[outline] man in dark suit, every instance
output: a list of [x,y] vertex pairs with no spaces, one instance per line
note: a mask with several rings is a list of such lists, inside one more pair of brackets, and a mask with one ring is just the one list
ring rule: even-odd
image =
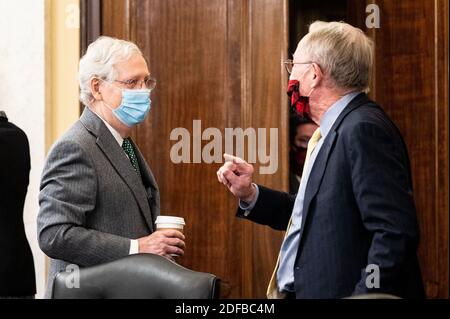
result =
[[290,75],[289,95],[296,110],[301,116],[308,116],[320,126],[309,142],[302,180],[296,197],[252,183],[253,167],[239,158],[227,156],[228,161],[218,172],[218,177],[240,201],[239,216],[278,230],[287,230],[276,267],[267,291],[268,298],[340,298],[371,293],[383,293],[408,298],[423,298],[424,294],[421,276],[416,253],[419,240],[419,233],[413,196],[410,166],[406,147],[399,131],[380,107],[370,100],[363,91],[368,88],[373,58],[372,42],[360,30],[344,23],[315,22],[311,25],[309,34],[301,40],[292,61],[286,61]]
[[23,209],[29,181],[30,159],[28,139],[22,130],[8,121],[5,113],[0,111],[0,144],[2,148],[0,155],[0,251],[2,255],[0,259],[0,298],[11,298],[32,297],[36,294],[35,271],[32,253],[26,237],[23,220]]

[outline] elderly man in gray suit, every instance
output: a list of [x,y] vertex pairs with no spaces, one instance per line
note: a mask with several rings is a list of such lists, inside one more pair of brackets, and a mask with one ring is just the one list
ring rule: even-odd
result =
[[80,100],[86,107],[81,117],[53,147],[50,152],[43,172],[39,198],[38,233],[40,248],[51,258],[46,297],[51,297],[54,276],[71,264],[85,267],[107,262],[135,253],[151,253],[168,257],[184,254],[184,234],[175,230],[155,231],[155,219],[159,215],[160,203],[158,187],[150,169],[141,153],[130,137],[132,128],[145,120],[151,108],[150,92],[156,87],[156,80],[152,78],[142,53],[136,45],[125,41],[102,36],[89,47],[85,56],[81,59],[79,68]]

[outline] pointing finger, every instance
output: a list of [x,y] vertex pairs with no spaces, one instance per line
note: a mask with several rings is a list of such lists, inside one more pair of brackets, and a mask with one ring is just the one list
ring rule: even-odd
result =
[[223,155],[226,162],[231,162],[237,164],[242,164],[247,163],[244,160],[238,157],[232,156],[234,155],[226,154],[226,153]]

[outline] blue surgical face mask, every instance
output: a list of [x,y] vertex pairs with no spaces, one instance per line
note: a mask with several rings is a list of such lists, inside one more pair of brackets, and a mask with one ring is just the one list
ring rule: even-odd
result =
[[122,100],[121,104],[118,108],[114,109],[104,102],[103,102],[112,112],[120,122],[129,127],[132,127],[143,122],[149,114],[151,107],[151,101],[150,96],[151,90],[146,89],[134,90],[122,89]]

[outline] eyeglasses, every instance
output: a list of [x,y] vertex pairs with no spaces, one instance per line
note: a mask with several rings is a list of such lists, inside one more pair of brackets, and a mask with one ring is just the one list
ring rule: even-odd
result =
[[145,84],[145,88],[151,90],[155,89],[157,82],[156,78],[149,77],[141,81],[140,81],[136,79],[132,79],[124,81],[118,80],[114,80],[114,82],[120,83],[126,86],[128,90],[129,89],[132,90],[137,89],[141,89]]
[[290,60],[286,60],[284,63],[286,70],[289,74],[292,74],[292,71],[295,64],[311,64],[315,62],[293,62],[295,61],[288,59]]

